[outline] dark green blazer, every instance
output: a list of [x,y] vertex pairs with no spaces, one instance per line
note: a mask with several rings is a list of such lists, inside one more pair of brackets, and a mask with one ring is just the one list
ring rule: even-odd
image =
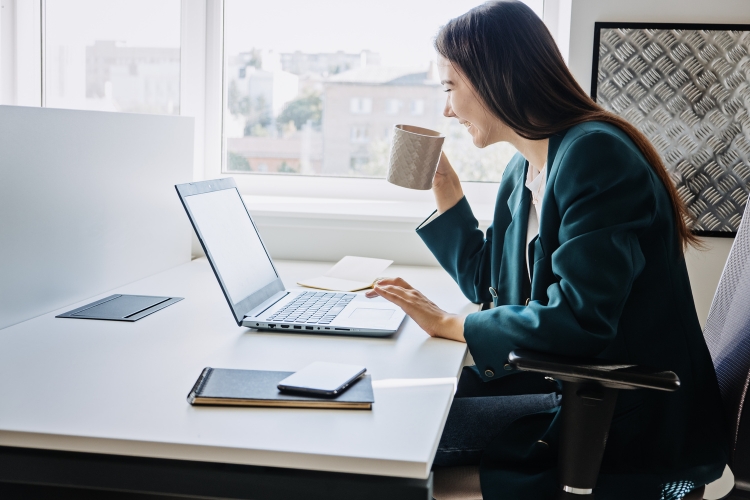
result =
[[[715,372],[698,320],[668,193],[638,148],[618,127],[589,121],[550,138],[547,166],[547,184],[539,224],[539,236],[528,250],[532,269],[530,284],[525,259],[530,193],[525,187],[527,161],[518,153],[507,166],[499,190],[492,226],[483,234],[465,198],[433,221],[417,229],[419,235],[472,302],[481,303],[494,300],[495,308],[468,315],[464,325],[465,337],[479,375],[488,383],[511,377],[523,378],[506,363],[510,351],[519,348],[649,366],[676,372],[682,385],[674,394],[647,390],[620,391],[597,487],[597,498],[658,499],[662,483],[690,479],[700,486],[721,476],[728,454],[728,440]],[[553,411],[521,418],[493,440],[483,456],[481,477],[484,499],[556,499],[558,412]]]

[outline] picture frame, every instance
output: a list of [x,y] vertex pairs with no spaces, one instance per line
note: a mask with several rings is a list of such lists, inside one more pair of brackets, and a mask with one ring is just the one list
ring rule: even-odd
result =
[[596,22],[595,27],[591,96],[598,104],[633,123],[652,143],[660,154],[681,198],[694,218],[692,229],[697,236],[735,237],[750,190],[750,25],[617,22]]

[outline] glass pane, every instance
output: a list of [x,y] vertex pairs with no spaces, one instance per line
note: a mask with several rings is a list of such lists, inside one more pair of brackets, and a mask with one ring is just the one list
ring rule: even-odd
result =
[[160,114],[179,114],[180,61],[180,0],[55,0],[46,2],[46,52],[45,77],[46,103],[48,107]]
[[[505,166],[516,150],[508,144],[497,144],[481,150],[473,146],[470,135],[457,121],[442,117],[446,97],[437,75],[432,42],[440,26],[482,2],[476,0],[441,2],[422,0],[381,0],[377,2],[353,2],[346,0],[278,0],[272,3],[253,0],[226,0],[224,16],[225,93],[224,128],[226,171],[345,176],[385,177],[393,125],[403,123],[439,130],[447,136],[444,149],[463,181],[499,181]],[[543,0],[529,0],[528,4],[541,16]]]

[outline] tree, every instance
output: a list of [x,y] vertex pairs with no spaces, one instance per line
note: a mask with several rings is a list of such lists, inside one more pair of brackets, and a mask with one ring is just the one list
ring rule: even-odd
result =
[[227,169],[230,171],[250,171],[252,170],[247,158],[244,157],[231,151],[228,151],[227,156]]
[[265,130],[271,123],[271,108],[262,95],[257,97],[254,104],[246,115],[247,119],[244,131],[244,136],[265,136],[269,135],[267,130]]
[[370,142],[368,146],[368,153],[366,161],[354,161],[350,166],[350,174],[356,176],[382,178],[386,177],[390,155],[390,141],[386,139],[377,139]]
[[236,81],[232,80],[229,85],[227,97],[228,110],[234,115],[248,116],[250,113],[250,106],[249,97],[247,96],[242,97]]
[[298,169],[296,169],[288,165],[286,161],[283,161],[278,170],[278,172],[283,173],[299,173]]
[[284,108],[277,118],[277,124],[286,124],[293,122],[297,130],[301,129],[303,125],[310,121],[315,129],[319,129],[321,124],[322,114],[322,100],[319,94],[315,93],[309,93],[309,94],[301,96],[289,102]]
[[254,67],[260,69],[262,66],[262,54],[261,50],[256,48],[252,48],[249,53],[251,57],[248,59],[246,67]]

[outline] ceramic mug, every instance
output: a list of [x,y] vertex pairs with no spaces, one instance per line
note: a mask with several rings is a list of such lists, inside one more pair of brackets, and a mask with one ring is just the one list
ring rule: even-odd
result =
[[387,176],[388,182],[405,188],[421,190],[428,190],[432,188],[432,184],[441,154],[444,137],[439,132],[424,128],[415,126],[399,124],[395,126]]

